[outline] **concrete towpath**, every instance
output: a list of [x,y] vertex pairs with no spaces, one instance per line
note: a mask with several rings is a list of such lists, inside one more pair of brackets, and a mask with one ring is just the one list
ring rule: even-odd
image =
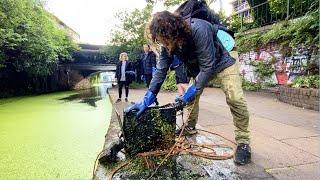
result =
[[[246,92],[246,96],[250,114],[250,123],[252,155],[252,161],[254,162],[246,167],[251,168],[252,164],[261,167],[268,173],[277,179],[319,179],[320,175],[320,129],[319,112],[296,107],[277,101],[277,99],[271,95],[258,92]],[[225,101],[225,97],[223,93],[220,89],[212,88],[206,88],[200,100],[200,108],[198,125],[207,130],[218,133],[230,139],[234,139],[234,128],[231,114]],[[162,104],[173,102],[174,98],[179,94],[175,93],[160,92],[158,96],[158,101]],[[129,101],[137,101],[142,98],[146,90],[141,88],[140,90],[130,90]]]

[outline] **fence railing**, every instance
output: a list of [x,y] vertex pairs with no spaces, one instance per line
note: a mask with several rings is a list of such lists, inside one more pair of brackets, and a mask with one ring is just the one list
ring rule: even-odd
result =
[[[319,8],[319,0],[290,0],[270,1],[266,0],[265,2],[255,5],[249,0],[249,3],[246,2],[239,5],[237,9],[237,13],[241,20],[241,28],[249,29],[263,26],[272,24],[276,22],[288,19],[291,19],[303,16],[310,10],[315,10]],[[248,3],[252,7],[247,8]]]

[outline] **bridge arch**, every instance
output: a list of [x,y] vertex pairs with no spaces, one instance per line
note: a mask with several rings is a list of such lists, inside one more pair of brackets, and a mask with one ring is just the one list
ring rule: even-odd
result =
[[105,54],[101,50],[103,46],[86,44],[79,44],[80,50],[76,51],[73,55],[73,61],[69,62],[59,63],[59,71],[62,71],[67,79],[68,84],[71,88],[76,89],[82,89],[89,88],[92,84],[92,77],[99,75],[103,76],[99,78],[104,82],[109,81],[114,81],[114,77],[116,69],[116,64],[118,60],[111,59]]

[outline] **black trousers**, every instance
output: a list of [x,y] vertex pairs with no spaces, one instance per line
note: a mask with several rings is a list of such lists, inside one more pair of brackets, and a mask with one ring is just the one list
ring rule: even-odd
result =
[[[152,78],[152,74],[145,74],[144,77],[145,75],[146,85],[147,83],[147,87],[148,89],[151,82]],[[157,97],[155,100],[156,105],[159,105],[159,102],[157,101]]]
[[146,82],[148,89],[151,82],[152,78],[152,74],[146,74],[144,75],[145,77]]
[[119,98],[123,97],[122,96],[122,91],[123,87],[125,87],[126,99],[128,97],[129,91],[129,83],[126,81],[119,81],[118,84],[118,88]]

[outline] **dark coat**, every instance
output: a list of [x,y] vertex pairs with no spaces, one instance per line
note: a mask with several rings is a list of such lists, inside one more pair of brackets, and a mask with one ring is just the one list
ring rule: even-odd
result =
[[138,57],[140,58],[135,61],[137,62],[134,62],[134,67],[136,71],[136,81],[138,82],[142,82],[141,77],[142,74],[143,76],[142,67],[142,63],[140,57]]
[[[195,78],[195,85],[198,91],[199,90],[203,89],[211,77],[216,74],[235,63],[235,59],[231,57],[227,50],[221,45],[217,39],[217,34],[218,29],[214,26],[208,22],[200,19],[193,18],[191,21],[191,26],[192,36],[186,46],[184,46],[180,49],[171,53],[177,55],[179,59],[183,60],[186,66],[189,77]],[[172,56],[170,56],[165,48],[161,46],[160,54],[160,58],[155,75],[153,77],[149,89],[156,95],[159,91],[161,86],[165,79],[170,66],[173,60]]]
[[156,56],[154,52],[150,51],[147,56],[148,57],[144,58],[145,53],[141,54],[140,58],[141,62],[141,67],[143,76],[144,75],[148,75],[152,74],[152,68],[155,68],[156,66]]
[[[131,77],[127,77],[127,73],[130,72],[134,72],[134,68],[132,62],[126,61],[126,66],[125,70],[126,74],[126,80],[127,82],[131,82],[132,80],[132,78]],[[117,80],[119,82],[121,78],[122,73],[121,71],[122,61],[120,61],[117,63],[115,77]]]

